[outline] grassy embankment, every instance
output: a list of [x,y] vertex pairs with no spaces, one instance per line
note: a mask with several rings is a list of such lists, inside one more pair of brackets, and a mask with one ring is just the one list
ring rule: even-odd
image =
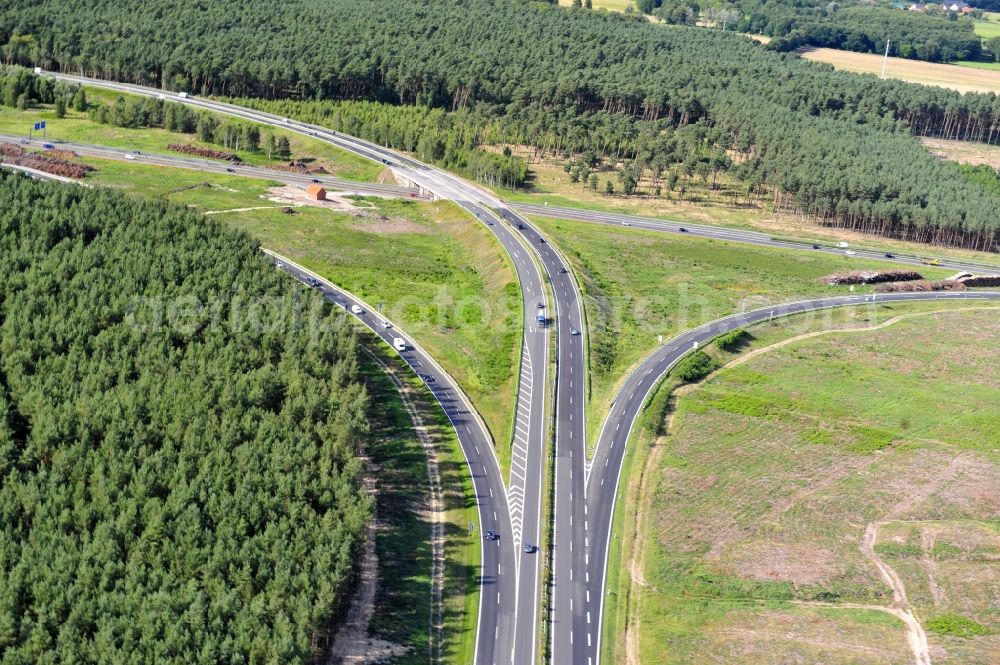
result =
[[220,214],[215,217],[258,238],[262,244],[302,264],[375,305],[382,304],[384,314],[404,327],[448,370],[466,392],[492,431],[503,470],[509,467],[512,410],[516,365],[520,343],[521,302],[513,268],[492,235],[453,204],[366,200],[373,209],[363,214],[349,214],[314,208],[300,208],[295,216],[274,209]]
[[[172,142],[237,153],[247,164],[262,166],[284,163],[284,160],[270,159],[262,152],[232,151],[218,145],[198,141],[196,135],[173,132],[152,128],[124,128],[89,121],[87,114],[68,109],[65,118],[57,118],[51,105],[42,105],[23,111],[0,105],[0,134],[26,136],[33,123],[44,120],[47,124],[46,137],[54,141],[64,141],[153,153],[172,154],[166,147]],[[261,131],[288,137],[293,158],[312,159],[336,177],[367,182],[374,182],[382,170],[382,166],[315,139],[285,130],[261,125]],[[110,91],[87,87],[86,91],[89,102],[110,105],[121,95]]]
[[[1000,258],[995,254],[937,247],[874,237],[842,229],[821,227],[808,217],[786,214],[777,214],[761,208],[731,203],[730,195],[738,185],[721,174],[716,189],[697,178],[682,183],[687,189],[682,198],[680,191],[668,192],[665,183],[661,189],[661,196],[656,197],[650,183],[650,172],[646,173],[635,195],[627,197],[621,194],[621,186],[616,173],[608,169],[598,172],[599,184],[596,192],[584,183],[572,183],[561,158],[537,157],[533,151],[520,151],[529,160],[531,179],[528,187],[522,190],[497,190],[509,201],[656,217],[680,222],[706,224],[764,232],[778,236],[825,243],[846,241],[857,247],[871,247],[904,253],[948,257],[1000,265]],[[610,179],[618,192],[611,196],[604,194],[604,185]]]
[[[1000,553],[997,498],[987,489],[1000,481],[1000,442],[994,425],[1000,417],[1000,390],[992,370],[1000,356],[996,311],[977,310],[982,305],[950,303],[844,309],[832,319],[795,317],[751,328],[753,350],[810,330],[866,326],[900,314],[962,308],[969,310],[908,318],[876,331],[828,335],[791,343],[724,370],[693,389],[681,390],[666,426],[667,396],[678,384],[668,379],[660,389],[631,442],[618,515],[638,515],[638,519],[616,519],[617,547],[612,547],[604,647],[608,662],[770,661],[797,658],[817,662],[906,662],[912,659],[902,623],[886,611],[892,594],[860,547],[867,526],[878,525],[872,552],[900,575],[915,614],[927,631],[932,649],[943,649],[947,662],[987,662],[1000,646],[1000,619],[988,595],[997,573],[991,563]],[[735,356],[711,349],[724,362]]]
[[[848,293],[848,287],[831,287],[817,281],[824,275],[851,268],[891,268],[890,262],[799,251],[780,250],[637,229],[535,218],[542,230],[563,250],[580,279],[588,322],[591,393],[587,422],[590,444],[595,440],[605,413],[628,369],[654,349],[661,334],[664,339],[721,316],[796,299]],[[922,266],[921,274],[931,278],[946,276],[949,271]],[[856,287],[857,292],[871,291],[871,287]]]
[[[371,397],[371,418],[374,442],[366,452],[377,473],[378,526],[376,540],[380,581],[369,631],[374,638],[410,649],[391,663],[427,663],[430,634],[429,605],[431,594],[431,519],[427,511],[429,483],[425,454],[395,385],[375,363],[363,355],[363,368]],[[479,533],[470,534],[468,524],[478,522],[472,485],[454,429],[425,387],[386,346],[369,334],[362,333],[367,346],[400,377],[414,407],[435,443],[445,504],[445,549],[444,620],[440,650],[443,663],[467,663],[473,660],[478,604],[478,568],[481,554]]]

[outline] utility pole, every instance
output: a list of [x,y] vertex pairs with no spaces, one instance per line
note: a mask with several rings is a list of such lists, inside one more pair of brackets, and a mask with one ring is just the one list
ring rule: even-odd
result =
[[891,40],[887,39],[881,75],[881,79],[885,81],[886,73],[887,59],[888,57],[890,41]]

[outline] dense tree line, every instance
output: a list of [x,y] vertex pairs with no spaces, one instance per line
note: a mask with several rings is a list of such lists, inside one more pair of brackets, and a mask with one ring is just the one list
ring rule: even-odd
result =
[[739,0],[699,3],[695,0],[639,0],[638,5],[640,9],[669,23],[692,25],[699,16],[727,29],[765,35],[774,39],[768,47],[781,51],[789,51],[805,46],[826,47],[865,53],[883,53],[889,39],[889,55],[938,62],[978,58],[981,53],[981,40],[974,32],[972,21],[954,14],[913,13],[889,6],[877,6],[867,2],[816,0]]
[[[717,30],[679,28],[666,30],[639,17],[559,8],[534,3],[439,0],[391,3],[387,0],[294,0],[280,5],[251,0],[236,6],[216,1],[159,6],[132,0],[94,7],[82,0],[10,0],[0,11],[0,41],[6,39],[5,58],[29,64],[218,95],[298,99],[362,100],[467,113],[477,118],[480,136],[536,139],[563,145],[589,145],[603,155],[631,159],[662,139],[661,128],[700,124],[713,135],[711,150],[740,152],[749,197],[764,189],[778,193],[783,204],[826,209],[830,223],[861,225],[888,234],[939,238],[967,246],[993,247],[997,232],[997,197],[963,180],[955,170],[918,149],[910,134],[1000,143],[1000,102],[994,94],[966,94],[845,73],[769,50],[742,37]],[[821,134],[824,153],[811,148],[810,138]]]
[[360,483],[356,448],[366,435],[366,395],[356,370],[356,340],[342,318],[333,316],[315,293],[289,291],[289,279],[269,266],[250,239],[177,207],[134,199],[112,191],[69,188],[0,173],[0,658],[4,663],[305,662],[339,609],[372,505]]
[[[865,53],[884,53],[887,40],[891,56],[936,62],[975,59],[982,53],[981,38],[974,33],[971,20],[963,18],[957,20],[887,7],[849,6],[833,12],[828,16],[818,16],[810,20],[797,19],[799,10],[788,6],[786,16],[776,22],[769,16],[769,30],[787,30],[768,46],[779,50],[793,50],[802,46],[826,47]],[[749,31],[753,30],[755,14],[751,14],[745,24]]]

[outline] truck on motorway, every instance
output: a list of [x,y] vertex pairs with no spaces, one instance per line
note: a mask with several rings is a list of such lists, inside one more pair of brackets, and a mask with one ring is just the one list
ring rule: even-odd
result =
[[393,346],[396,350],[401,352],[406,350],[406,343],[404,339],[400,337],[395,337],[393,341]]
[[181,91],[183,92],[179,92],[179,96],[184,99],[188,98],[189,94],[187,92]]

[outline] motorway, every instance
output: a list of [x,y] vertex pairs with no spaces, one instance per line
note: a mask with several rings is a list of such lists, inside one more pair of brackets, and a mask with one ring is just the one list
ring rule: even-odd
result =
[[831,297],[783,304],[721,318],[672,338],[649,355],[626,379],[612,404],[612,411],[604,421],[586,481],[586,504],[591,520],[592,541],[601,545],[581,572],[588,577],[596,591],[589,600],[585,610],[593,620],[597,639],[592,646],[575,647],[572,654],[554,659],[553,663],[596,665],[599,661],[608,555],[610,548],[615,506],[624,454],[638,416],[662,377],[685,355],[696,346],[702,347],[717,336],[738,328],[778,317],[836,307],[894,302],[962,300],[999,300],[1000,292],[954,292],[906,293]]
[[[523,551],[523,544],[541,541],[543,468],[546,434],[547,371],[553,328],[556,352],[555,401],[555,523],[553,549],[553,595],[550,609],[552,663],[592,665],[599,661],[607,556],[622,459],[635,419],[658,380],[697,341],[700,345],[723,332],[774,316],[861,303],[874,296],[849,296],[782,305],[726,318],[682,334],[659,348],[628,377],[601,431],[594,459],[586,462],[585,410],[587,390],[586,336],[579,291],[564,259],[522,215],[529,214],[678,233],[682,224],[643,217],[528,204],[506,204],[487,191],[440,170],[371,143],[314,126],[231,105],[141,87],[56,74],[70,81],[159,97],[305,134],[390,166],[398,179],[461,205],[488,226],[511,257],[522,289],[525,318],[509,485],[504,483],[495,454],[480,454],[481,445],[492,445],[489,433],[468,404],[461,408],[449,395],[460,395],[457,385],[437,375],[429,384],[448,385],[448,392],[437,396],[454,423],[473,475],[483,529],[494,528],[502,537],[494,543],[484,542],[483,579],[476,653],[477,663],[535,663],[536,628],[541,620],[538,603],[542,555]],[[685,223],[688,235],[794,250],[843,254],[844,249],[776,239],[766,234]],[[877,295],[878,302],[917,300],[996,298],[996,293],[966,292]],[[407,360],[421,376],[430,374],[419,368],[437,364],[416,347]],[[994,266],[943,260],[941,266],[966,271],[997,270]],[[535,324],[536,305],[541,303],[551,326]],[[855,249],[857,257],[884,259],[884,252]],[[920,264],[920,257],[896,254],[894,262]],[[346,300],[350,297],[328,284],[324,288]]]
[[188,156],[147,153],[63,141],[34,139],[0,134],[0,141],[19,144],[25,147],[41,149],[47,143],[58,149],[73,151],[79,155],[121,161],[132,161],[136,163],[178,168],[276,181],[303,187],[315,182],[345,195],[355,194],[399,198],[426,198],[417,189],[376,183],[365,183],[334,178],[322,174],[308,175],[235,163],[231,163]]
[[[541,540],[542,518],[541,513],[546,417],[547,372],[549,364],[549,326],[535,324],[536,303],[541,302],[548,309],[543,280],[536,258],[540,257],[551,280],[562,273],[549,273],[553,252],[536,251],[527,235],[533,232],[525,220],[490,193],[455,176],[378,145],[320,127],[241,107],[191,96],[186,97],[153,88],[47,72],[48,76],[72,82],[157,98],[284,129],[315,138],[390,167],[397,179],[460,205],[491,229],[511,258],[521,286],[524,305],[524,328],[510,484],[506,494],[508,510],[482,515],[481,529],[495,528],[501,538],[484,545],[482,578],[490,583],[481,595],[476,648],[476,663],[534,663],[536,654],[541,555],[523,552],[522,541],[536,544]],[[493,476],[488,482],[476,482],[477,497],[484,502],[484,492],[506,487],[492,448],[493,464],[482,465],[484,475]],[[484,442],[461,427],[455,428],[467,460],[477,459],[476,446]],[[505,224],[493,210],[499,210]],[[557,329],[562,323],[555,318]]]
[[[618,226],[626,226],[664,232],[681,233],[680,228],[686,229],[685,235],[777,248],[830,254],[845,256],[845,248],[825,245],[821,242],[812,242],[778,239],[764,233],[715,226],[694,224],[617,213],[593,211],[573,208],[529,204],[511,203],[511,207],[524,214]],[[885,251],[852,247],[854,254],[851,258],[864,258],[885,260],[908,265],[923,265],[923,257],[890,251],[894,258],[888,259]],[[1000,271],[1000,266],[952,259],[941,258],[940,267],[970,272]]]

